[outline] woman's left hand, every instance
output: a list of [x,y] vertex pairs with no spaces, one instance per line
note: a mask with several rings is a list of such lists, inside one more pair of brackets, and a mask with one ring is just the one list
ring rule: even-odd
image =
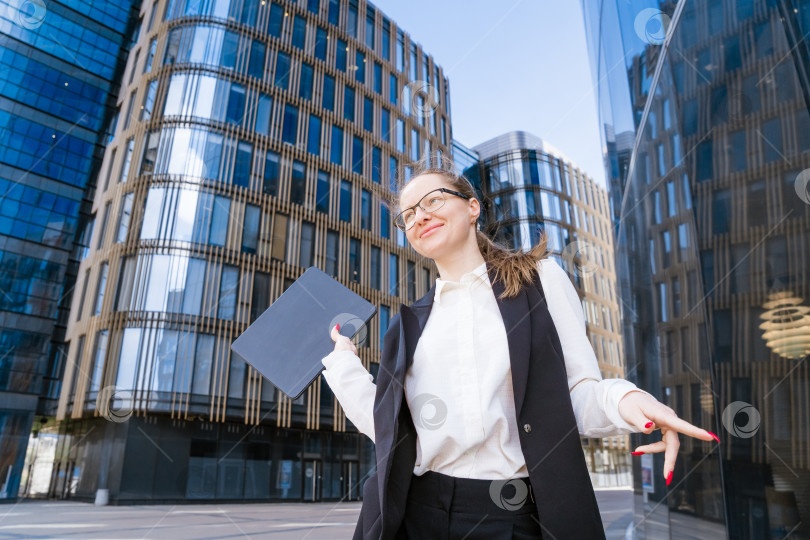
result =
[[680,433],[705,441],[716,440],[719,444],[719,439],[715,434],[693,425],[679,418],[673,409],[661,403],[651,396],[645,393],[637,391],[631,391],[620,399],[618,407],[620,415],[629,423],[635,425],[644,433],[649,434],[655,429],[661,428],[662,440],[654,443],[637,447],[633,453],[635,455],[665,451],[663,474],[668,486],[671,481],[675,462],[680,445],[678,435]]

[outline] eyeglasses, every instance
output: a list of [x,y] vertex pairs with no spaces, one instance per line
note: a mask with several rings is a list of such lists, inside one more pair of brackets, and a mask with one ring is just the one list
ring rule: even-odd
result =
[[406,209],[397,215],[394,220],[395,224],[400,230],[405,231],[409,230],[414,224],[416,220],[416,207],[418,206],[428,213],[432,213],[439,209],[445,204],[446,198],[442,193],[449,193],[468,200],[470,197],[460,192],[444,188],[438,188],[428,193],[415,205]]

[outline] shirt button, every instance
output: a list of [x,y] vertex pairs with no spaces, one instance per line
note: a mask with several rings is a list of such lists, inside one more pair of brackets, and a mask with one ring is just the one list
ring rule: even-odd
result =
[[531,432],[531,425],[527,423],[528,424],[524,424],[523,429],[524,427],[524,431],[528,433]]

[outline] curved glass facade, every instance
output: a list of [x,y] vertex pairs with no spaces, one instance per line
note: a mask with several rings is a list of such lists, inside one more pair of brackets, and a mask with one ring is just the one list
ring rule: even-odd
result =
[[[230,343],[309,266],[316,265],[377,305],[379,313],[358,349],[367,368],[376,376],[382,337],[401,302],[410,303],[427,292],[436,274],[433,265],[392,234],[389,204],[394,177],[411,157],[449,155],[450,127],[447,82],[440,67],[373,5],[355,0],[284,2],[159,0],[153,4],[159,20],[141,36],[129,61],[137,75],[125,80],[120,97],[122,116],[106,152],[94,208],[102,224],[79,271],[82,296],[75,299],[67,333],[72,347],[59,408],[63,434],[60,468],[77,471],[69,496],[91,499],[97,489],[109,488],[112,501],[187,499],[357,499],[362,480],[373,466],[373,444],[351,427],[322,377],[293,403],[244,363],[230,356]],[[120,405],[131,416],[111,429],[125,456],[106,464],[94,459],[93,427],[108,421],[111,407]],[[161,475],[138,481],[128,471],[145,453],[161,463],[166,452],[185,472],[171,481]],[[272,446],[254,436],[262,429],[274,432]]]
[[[465,173],[477,187],[484,201],[480,227],[497,242],[514,250],[529,250],[545,232],[551,254],[569,274],[581,298],[588,334],[604,378],[625,377],[614,259],[614,243],[607,193],[573,163],[539,138],[524,132],[511,132],[485,142],[470,150],[457,144],[455,149]],[[583,439],[583,446],[593,484],[600,487],[630,485],[629,438],[624,436],[601,439]],[[480,161],[475,165],[470,165],[471,152],[476,153]]]
[[[635,535],[646,538],[810,538],[810,497],[807,490],[808,417],[803,403],[810,390],[807,356],[810,351],[810,281],[806,270],[810,243],[810,115],[809,53],[810,4],[803,2],[700,0],[663,3],[606,1],[582,2],[590,44],[618,244],[617,254],[628,377],[673,408],[681,418],[719,434],[720,445],[683,437],[671,486],[665,486],[661,474],[663,454],[644,456],[635,465]],[[633,436],[635,443],[647,443],[659,437]]]
[[65,327],[76,281],[78,261],[87,245],[87,237],[94,224],[88,218],[88,193],[92,191],[106,141],[105,128],[115,114],[115,97],[119,74],[125,62],[133,26],[130,21],[138,2],[91,3],[74,0],[32,1],[0,0],[0,269],[0,437],[2,481],[0,485],[0,500],[26,496],[24,461],[30,435],[44,423],[39,418],[53,416],[67,359]]

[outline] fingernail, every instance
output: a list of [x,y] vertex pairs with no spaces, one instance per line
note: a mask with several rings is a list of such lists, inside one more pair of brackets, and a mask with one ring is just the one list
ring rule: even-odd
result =
[[707,431],[707,433],[708,433],[719,443],[720,441],[718,437],[718,436],[711,432]]
[[670,485],[672,479],[673,473],[673,471],[670,471],[666,479],[666,485]]
[[642,455],[646,452],[640,451],[635,451],[631,452],[631,455]]
[[645,424],[645,428],[649,428],[653,426],[653,422],[649,422]]
[[338,323],[336,326],[336,327],[338,331],[340,331],[340,327]]

